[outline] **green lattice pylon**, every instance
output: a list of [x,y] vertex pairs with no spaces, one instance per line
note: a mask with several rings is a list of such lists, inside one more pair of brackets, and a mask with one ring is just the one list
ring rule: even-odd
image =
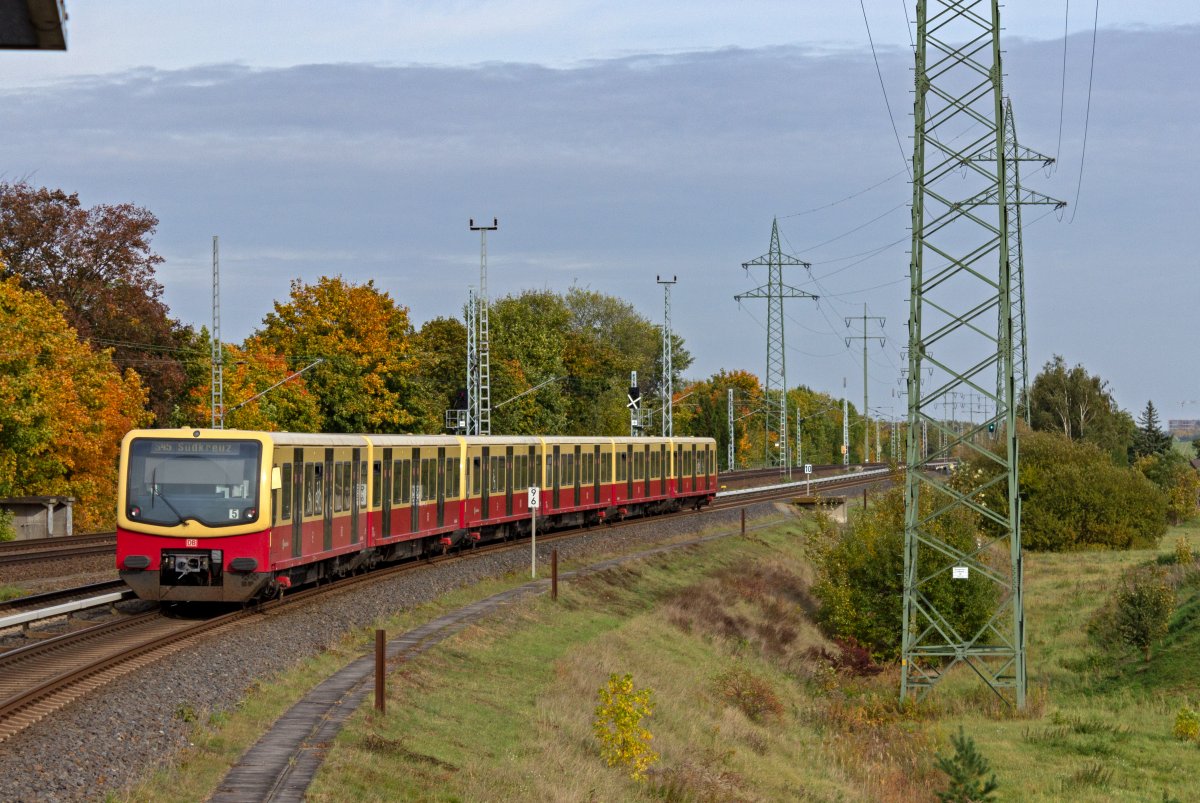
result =
[[[924,696],[957,665],[967,664],[996,694],[1023,707],[1026,689],[1016,410],[1004,400],[1014,398],[1012,293],[1008,235],[1009,200],[1004,131],[998,0],[918,0],[914,113],[913,228],[909,332],[908,413],[901,698]],[[948,400],[973,392],[991,400],[992,417],[959,429],[937,415]],[[993,603],[979,618],[966,617],[956,601],[969,591]],[[972,457],[978,471],[945,472],[945,464]],[[930,449],[923,455],[918,433],[930,429]],[[978,437],[988,427],[1003,433],[1001,438]],[[997,332],[996,320],[1003,310],[1007,319],[1003,332]],[[995,377],[1000,370],[1004,387],[997,392]]]

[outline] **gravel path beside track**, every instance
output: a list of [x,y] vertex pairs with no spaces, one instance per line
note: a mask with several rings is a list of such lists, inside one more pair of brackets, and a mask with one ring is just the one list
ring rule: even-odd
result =
[[[235,634],[211,638],[188,650],[114,682],[100,692],[65,709],[0,746],[0,801],[97,801],[132,784],[155,767],[172,762],[187,745],[193,724],[182,721],[177,710],[196,711],[202,723],[210,713],[231,710],[253,684],[336,644],[348,630],[369,625],[382,616],[435,599],[448,591],[528,566],[528,549],[432,567],[340,594],[318,606],[303,606],[300,611],[278,614],[237,630]],[[617,530],[597,528],[555,543],[562,558],[577,558],[613,550],[634,550],[642,545],[686,535],[698,527],[735,526],[741,513],[735,508],[698,517],[648,521]],[[747,508],[748,520],[779,513],[774,503],[760,503]],[[550,548],[539,549],[539,562],[548,565]]]

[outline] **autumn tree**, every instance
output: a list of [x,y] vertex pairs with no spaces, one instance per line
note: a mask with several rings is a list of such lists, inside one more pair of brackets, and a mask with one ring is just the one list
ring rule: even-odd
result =
[[1056,354],[1034,379],[1029,395],[1031,422],[1033,429],[1041,431],[1057,431],[1076,441],[1086,441],[1097,446],[1116,462],[1123,464],[1127,462],[1127,450],[1133,436],[1133,422],[1130,416],[1118,407],[1106,382],[1098,376],[1092,375],[1080,364],[1068,369],[1063,358]]
[[122,373],[107,350],[97,352],[81,341],[67,322],[62,304],[56,306],[41,294],[23,290],[15,277],[0,282],[0,442],[0,496],[67,495],[76,497],[75,525],[83,531],[112,528],[116,501],[116,462],[121,438],[129,429],[147,424],[150,415],[144,409],[146,395],[138,376],[129,369]]
[[713,437],[718,443],[717,453],[723,468],[728,449],[729,389],[734,391],[733,419],[734,423],[735,465],[740,465],[751,458],[751,429],[756,426],[761,433],[761,416],[754,413],[761,408],[762,390],[756,376],[745,371],[727,371],[723,369],[707,379],[688,383],[678,390],[677,396],[686,397],[674,412],[675,432],[681,435]]
[[[224,344],[222,380],[225,427],[248,430],[306,432],[323,431],[323,419],[316,396],[308,389],[305,379],[309,372],[290,378],[296,371],[282,355],[269,349],[259,337],[251,336],[241,346]],[[187,424],[207,426],[211,423],[212,406],[211,385],[211,351],[209,356],[196,362],[207,372],[203,380],[196,383],[191,393],[191,404]]]
[[0,182],[0,279],[16,277],[24,289],[37,291],[63,304],[63,315],[80,337],[98,349],[111,349],[112,360],[120,369],[135,369],[149,391],[149,405],[159,424],[178,423],[171,418],[178,404],[186,403],[186,376],[179,354],[189,337],[189,330],[169,316],[155,272],[162,259],[149,244],[159,221],[149,210],[127,203],[84,207],[76,194],[19,183]]
[[413,432],[420,418],[420,406],[413,375],[416,364],[413,354],[413,333],[406,307],[397,305],[389,294],[376,288],[373,281],[354,285],[340,277],[322,277],[310,285],[298,280],[292,281],[290,300],[276,303],[254,336],[263,349],[282,356],[292,370],[297,370],[320,358],[324,361],[304,375],[305,386],[315,397],[322,425],[327,431],[392,433]]
[[465,405],[467,331],[463,322],[450,318],[439,317],[426,322],[416,333],[413,340],[413,351],[416,364],[416,378],[421,409],[419,431],[436,432],[444,425],[444,411],[451,409],[463,409]]

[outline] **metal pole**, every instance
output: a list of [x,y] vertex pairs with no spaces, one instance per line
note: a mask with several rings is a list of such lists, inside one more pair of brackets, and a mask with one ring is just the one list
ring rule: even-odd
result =
[[531,505],[531,579],[536,579],[537,576],[536,571],[536,511]]
[[849,447],[849,429],[848,406],[848,399],[846,395],[846,380],[844,376],[843,381],[843,466],[848,467],[850,462]]
[[386,631],[378,628],[375,632],[375,708],[382,716],[386,711],[386,692],[385,688],[386,666]]

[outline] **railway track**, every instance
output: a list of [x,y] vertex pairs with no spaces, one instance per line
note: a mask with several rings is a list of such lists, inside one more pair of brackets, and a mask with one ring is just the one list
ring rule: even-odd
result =
[[35,594],[0,602],[0,619],[10,615],[51,607],[57,604],[91,597],[128,588],[123,580],[113,580],[75,587]]
[[[0,654],[0,743],[57,710],[95,690],[114,679],[170,655],[198,637],[237,626],[239,620],[299,604],[304,604],[327,594],[340,592],[361,583],[374,582],[402,572],[417,571],[428,565],[507,549],[526,548],[525,540],[496,543],[439,556],[421,562],[400,564],[296,592],[257,606],[200,619],[180,618],[163,609],[95,626]],[[782,486],[771,486],[760,492],[724,492],[707,510],[722,510],[770,500],[795,497],[804,481]],[[848,475],[823,482],[821,493],[889,481],[890,474],[874,473]],[[538,535],[543,544],[575,535],[576,528]],[[646,521],[641,517],[612,523],[607,527],[618,528]],[[705,511],[685,510],[670,516],[703,516]]]
[[82,535],[14,541],[0,543],[0,565],[44,561],[56,558],[106,554],[115,554],[116,536],[114,531]]

